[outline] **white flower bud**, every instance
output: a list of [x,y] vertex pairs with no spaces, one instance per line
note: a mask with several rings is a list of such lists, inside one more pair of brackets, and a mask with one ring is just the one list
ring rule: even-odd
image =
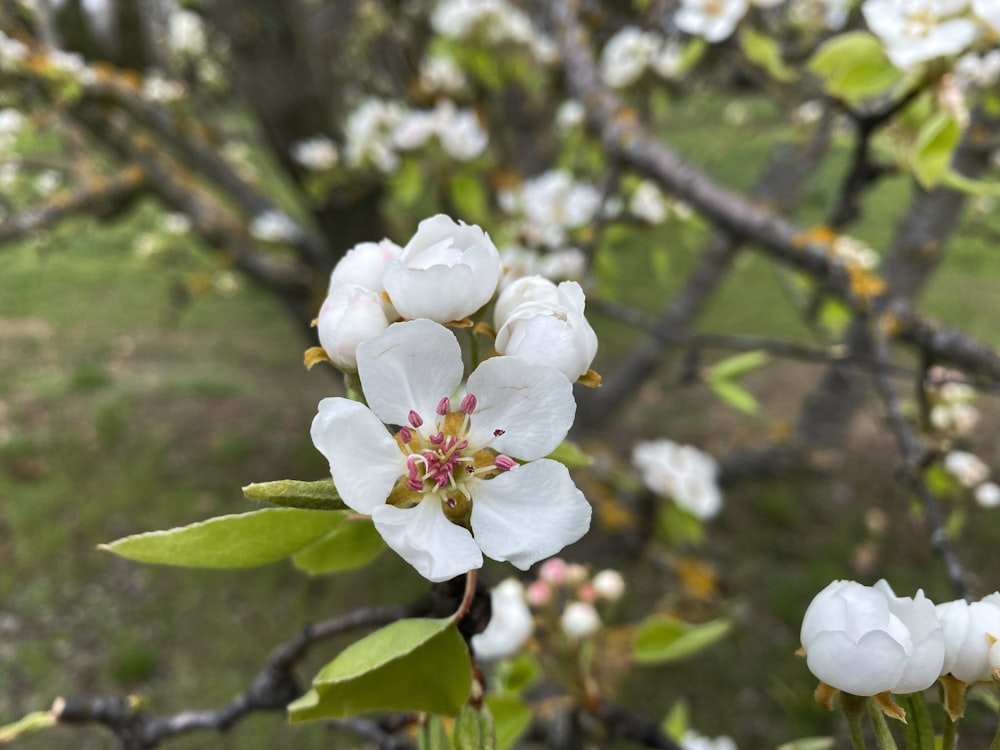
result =
[[[384,239],[380,242],[363,242],[356,245],[343,256],[332,271],[328,291],[328,296],[341,286],[352,285],[360,286],[380,296],[384,290],[383,279],[386,268],[390,262],[398,258],[402,251],[400,247],[388,239]],[[386,300],[381,299],[387,319],[391,321],[397,317],[396,311]]]
[[582,288],[575,282],[567,281],[557,285],[557,303],[524,302],[512,310],[497,333],[495,346],[499,353],[519,357],[529,362],[548,365],[560,370],[571,381],[575,381],[589,370],[598,347],[597,336],[584,315],[585,302]]
[[984,482],[976,487],[973,494],[975,500],[981,507],[988,508],[993,508],[1000,505],[1000,486],[993,482]]
[[595,608],[589,603],[577,601],[567,605],[561,617],[561,625],[564,631],[570,638],[575,639],[585,638],[597,632],[601,625],[599,616]]
[[616,601],[621,598],[624,593],[626,584],[624,578],[618,571],[610,569],[599,571],[594,577],[592,583],[598,597],[607,601]]
[[538,275],[531,275],[516,279],[503,288],[497,299],[494,308],[494,325],[498,331],[507,321],[515,309],[523,303],[534,302],[551,305],[558,305],[558,289],[557,285],[545,277]]
[[977,602],[969,603],[964,600],[957,600],[937,605],[936,610],[943,629],[945,644],[945,658],[941,674],[949,674],[967,683],[991,679],[992,669],[989,658],[992,641],[1000,637],[1000,608],[997,593]]
[[506,658],[515,655],[531,635],[533,628],[533,620],[525,600],[524,587],[517,579],[509,578],[497,585],[491,592],[492,614],[486,629],[482,632],[472,637],[472,644],[475,655],[481,660],[490,661]]
[[977,455],[964,451],[950,451],[944,458],[943,465],[945,470],[950,474],[961,484],[965,487],[971,488],[989,479],[989,468]]
[[442,323],[460,320],[476,312],[487,303],[496,291],[500,276],[500,263],[498,251],[486,233],[477,226],[454,222],[450,217],[440,214],[420,222],[416,233],[403,249],[400,257],[390,262],[384,275],[384,285],[396,310],[406,319],[425,318]]
[[319,341],[333,363],[345,371],[357,371],[356,351],[359,344],[374,337],[386,329],[389,325],[380,296],[374,292],[361,286],[348,284],[336,288],[326,299],[320,311],[317,322]]

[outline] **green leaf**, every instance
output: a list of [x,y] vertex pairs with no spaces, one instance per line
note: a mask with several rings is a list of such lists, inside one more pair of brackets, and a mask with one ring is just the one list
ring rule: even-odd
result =
[[477,173],[469,172],[462,172],[452,176],[449,182],[449,188],[450,198],[458,216],[471,223],[486,223],[489,215],[489,209],[486,193]]
[[341,499],[331,479],[315,481],[281,480],[251,484],[241,488],[246,498],[285,507],[316,510],[349,510]]
[[962,131],[957,121],[947,112],[939,111],[927,120],[922,126],[917,136],[911,163],[914,174],[923,187],[930,188],[937,184],[943,177],[949,168],[953,151],[960,141]]
[[735,355],[716,362],[709,370],[708,378],[715,380],[730,380],[739,378],[761,367],[769,362],[769,357],[764,351],[756,350]]
[[293,562],[296,567],[313,575],[359,568],[371,562],[385,549],[385,544],[370,519],[352,519],[346,520],[335,527],[320,539],[310,544],[294,555]]
[[837,745],[833,737],[809,737],[807,738],[801,738],[781,745],[777,750],[832,750]]
[[513,747],[520,737],[531,725],[533,718],[533,713],[530,707],[516,695],[512,693],[489,694],[486,699],[494,720],[498,750],[508,750]]
[[589,466],[593,463],[593,458],[586,453],[575,443],[567,439],[562,442],[556,449],[545,457],[559,462],[571,469]]
[[652,615],[644,620],[639,626],[633,642],[633,657],[638,664],[662,664],[679,660],[693,655],[716,643],[730,631],[732,624],[730,620],[722,618],[698,625],[691,625],[676,618],[665,615]]
[[349,646],[315,676],[311,690],[288,706],[291,722],[325,718],[342,718],[376,710],[406,710],[453,716],[458,714],[467,700],[471,682],[471,664],[465,642],[451,618],[438,619],[410,619],[398,621],[371,634]]
[[751,394],[740,385],[729,380],[709,380],[708,385],[719,398],[731,407],[748,414],[755,414],[759,409],[759,403]]
[[12,742],[29,732],[37,731],[55,726],[58,722],[54,713],[48,709],[44,711],[36,711],[28,714],[17,721],[0,727],[0,744]]
[[529,687],[538,679],[541,669],[535,657],[531,654],[522,652],[513,659],[506,659],[501,661],[498,667],[496,678],[501,687],[499,692],[507,692],[516,693]]
[[398,200],[404,207],[413,205],[421,198],[426,187],[426,179],[416,159],[404,158],[390,180],[392,190]]
[[664,733],[676,742],[680,742],[683,735],[687,732],[690,727],[689,710],[686,702],[682,698],[674,704],[668,714],[661,723],[661,727]]
[[1000,184],[976,180],[965,176],[949,168],[940,176],[940,182],[950,188],[973,195],[993,197],[1000,197]]
[[790,82],[797,77],[794,71],[787,66],[783,60],[778,42],[772,37],[745,26],[739,31],[739,41],[742,49],[747,58],[767,72],[774,79],[783,82]]
[[477,709],[468,704],[463,707],[456,722],[453,738],[454,750],[497,750],[497,744],[496,729],[491,711],[485,703]]
[[886,92],[901,79],[901,75],[888,58],[880,41],[869,32],[855,31],[835,36],[820,46],[809,61],[807,67],[822,80],[825,90],[832,95],[843,98],[852,103],[857,103],[867,98]]
[[285,508],[269,508],[242,514],[222,516],[174,529],[137,534],[100,546],[100,548],[139,562],[203,568],[246,568],[270,563],[291,555],[322,536],[343,520],[343,514],[326,511]]

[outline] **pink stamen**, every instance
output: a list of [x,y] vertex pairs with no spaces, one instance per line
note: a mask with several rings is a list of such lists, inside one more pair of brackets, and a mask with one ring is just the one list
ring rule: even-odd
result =
[[445,437],[443,432],[439,432],[428,438],[431,443],[435,445],[441,445],[443,442]]
[[454,508],[457,506],[457,502],[456,498],[451,497],[447,497],[445,502],[450,508]]
[[405,444],[409,444],[412,439],[412,433],[408,428],[404,426],[399,431],[399,436],[401,441]]
[[477,397],[470,393],[464,396],[460,404],[461,411],[467,415],[471,415],[475,411],[477,403]]
[[493,465],[497,468],[503,471],[508,471],[519,465],[513,459],[503,454],[498,454],[494,460]]
[[436,409],[437,415],[444,416],[448,414],[450,410],[450,399],[447,397],[442,397],[442,398],[437,405]]
[[408,414],[408,419],[411,426],[415,428],[419,428],[423,424],[423,420],[421,416],[414,410],[410,410]]

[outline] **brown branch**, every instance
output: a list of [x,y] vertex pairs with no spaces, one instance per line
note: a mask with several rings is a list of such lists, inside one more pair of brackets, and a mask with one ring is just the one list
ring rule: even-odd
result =
[[134,164],[124,168],[117,177],[109,180],[93,179],[71,194],[56,193],[43,204],[34,206],[16,215],[11,216],[0,222],[0,243],[15,240],[35,232],[51,228],[67,217],[84,212],[100,213],[134,195],[146,186],[146,179],[142,169]]
[[97,724],[106,727],[116,736],[124,750],[149,750],[174,737],[198,731],[225,731],[238,721],[254,711],[280,711],[303,692],[293,672],[295,666],[313,646],[331,637],[359,629],[382,626],[411,615],[415,606],[364,607],[347,614],[305,627],[293,638],[274,649],[247,689],[223,706],[213,710],[185,711],[169,716],[152,716],[144,713],[128,698],[114,697],[57,699],[52,710],[59,723],[75,725]]

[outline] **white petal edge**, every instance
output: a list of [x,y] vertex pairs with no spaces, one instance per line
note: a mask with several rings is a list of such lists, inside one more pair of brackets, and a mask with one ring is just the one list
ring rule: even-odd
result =
[[315,446],[329,461],[331,474],[340,496],[348,506],[360,513],[369,514],[384,503],[396,481],[403,473],[405,464],[399,447],[384,425],[372,411],[360,403],[339,397],[323,399],[311,427],[311,436]]
[[902,676],[907,659],[904,649],[885,631],[871,631],[861,638],[855,645],[844,632],[825,631],[818,634],[807,649],[807,664],[811,672],[822,681],[845,692],[855,695],[868,696],[891,690]]
[[551,556],[579,539],[589,530],[592,510],[583,493],[576,487],[565,466],[549,459],[542,459],[515,468],[492,479],[478,481],[470,488],[473,502],[471,524],[477,542],[486,556],[499,561],[508,561],[524,571],[536,562]]
[[387,544],[423,576],[433,582],[442,582],[464,574],[470,570],[482,567],[483,559],[479,546],[466,529],[448,521],[440,507],[440,502],[433,497],[427,497],[413,508],[403,509],[388,505],[380,506],[372,515],[375,526]]
[[430,320],[419,319],[392,324],[381,334],[359,345],[357,351],[358,369],[365,397],[371,409],[384,423],[405,426],[410,410],[416,410],[427,423],[435,420],[435,407],[443,396],[452,396],[460,384],[464,370],[460,346],[454,335],[446,328]]
[[[559,370],[549,366],[532,364],[518,358],[501,356],[483,361],[468,379],[467,392],[476,396],[478,405],[470,420],[469,439],[473,446],[489,445],[499,452],[528,461],[547,455],[563,441],[575,418],[576,406],[571,384]],[[494,437],[496,430],[504,431],[501,435]]]

